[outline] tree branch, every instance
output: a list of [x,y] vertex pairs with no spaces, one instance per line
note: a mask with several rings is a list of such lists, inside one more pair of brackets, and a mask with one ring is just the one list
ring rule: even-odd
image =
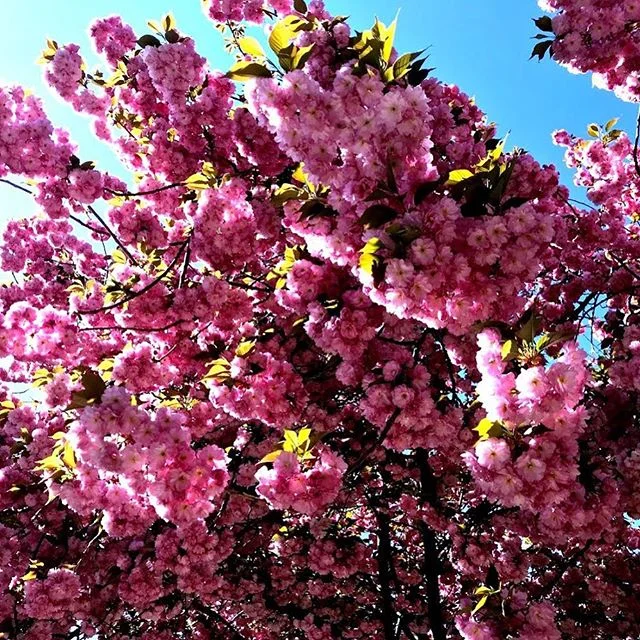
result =
[[[426,583],[428,613],[433,640],[446,640],[447,636],[443,616],[443,611],[439,586],[439,577],[441,570],[435,534],[426,522],[421,520],[419,524],[421,532],[423,547],[423,557],[422,570]],[[438,501],[436,480],[429,464],[427,453],[424,449],[417,449],[416,454],[416,460],[420,469],[421,483],[421,499],[423,503],[428,503],[433,507],[437,507]]]
[[88,205],[87,208],[90,213],[97,219],[123,252],[127,257],[135,266],[139,266],[139,264],[124,245],[99,214],[95,210],[91,205]]
[[187,241],[183,242],[175,257],[164,271],[150,283],[138,291],[132,292],[121,300],[112,304],[100,308],[81,311],[76,312],[81,315],[90,315],[102,312],[121,306],[134,299],[144,294],[150,290],[164,278],[175,266],[189,243],[189,238]]
[[638,154],[640,139],[640,108],[639,106],[636,128],[635,143],[634,141],[633,156],[634,164],[637,175],[640,176],[640,163],[638,158]]
[[374,508],[374,511],[378,525],[378,545],[377,554],[378,574],[380,585],[380,594],[381,598],[380,605],[385,640],[395,640],[395,624],[396,614],[393,607],[393,599],[391,589],[391,557],[390,526],[390,519],[388,515]]
[[395,408],[392,414],[387,420],[384,428],[377,440],[366,450],[347,472],[347,475],[354,473],[361,469],[371,454],[383,443],[396,420],[401,413],[401,409]]
[[33,195],[33,192],[27,188],[22,186],[7,179],[1,177],[0,182],[1,182],[9,185],[30,195]]
[[173,183],[152,189],[147,190],[143,191],[133,192],[122,192],[110,189],[104,189],[109,193],[116,196],[129,197],[135,197],[140,196],[151,195],[168,190],[178,187],[183,186],[182,181],[177,183]]

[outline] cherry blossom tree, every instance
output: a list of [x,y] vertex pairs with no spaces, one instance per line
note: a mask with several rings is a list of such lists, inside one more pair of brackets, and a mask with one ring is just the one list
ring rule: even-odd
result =
[[[640,275],[638,145],[612,122],[590,125],[587,140],[563,131],[554,134],[591,203],[576,205],[553,166],[542,166],[521,148],[508,151],[498,132],[467,94],[434,78],[423,54],[394,49],[396,22],[357,32],[315,0],[207,0],[203,8],[237,58],[230,70],[214,71],[169,14],[141,35],[116,16],[95,21],[90,34],[106,66],[90,72],[77,46],[48,42],[42,58],[47,82],[75,111],[88,115],[97,136],[117,151],[129,180],[108,173],[79,153],[67,133],[50,122],[37,98],[19,87],[0,88],[0,183],[32,195],[41,213],[8,223],[0,247],[1,267],[10,278],[0,289],[0,637],[26,639],[400,640],[461,638],[478,640],[633,639],[640,636],[639,578],[640,456]],[[536,53],[586,73],[627,101],[639,100],[640,2],[546,0]],[[250,23],[267,23],[268,45],[249,34]]]

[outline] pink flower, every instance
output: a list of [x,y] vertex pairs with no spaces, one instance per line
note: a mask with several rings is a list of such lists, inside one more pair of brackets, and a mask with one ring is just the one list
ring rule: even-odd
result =
[[503,468],[512,455],[509,447],[505,440],[494,438],[488,438],[477,443],[475,449],[478,462],[481,466],[490,469],[499,469]]

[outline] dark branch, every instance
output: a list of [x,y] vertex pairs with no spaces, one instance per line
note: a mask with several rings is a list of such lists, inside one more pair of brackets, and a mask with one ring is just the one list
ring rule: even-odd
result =
[[347,472],[348,475],[356,472],[362,468],[371,454],[383,443],[396,420],[401,413],[401,409],[395,408],[392,414],[387,420],[384,428],[377,440],[366,450]]
[[33,195],[33,192],[27,188],[22,186],[7,179],[2,178],[4,179],[0,179],[0,182],[4,183],[9,185],[30,195]]
[[391,581],[392,577],[391,562],[390,519],[388,515],[374,508],[375,515],[378,525],[378,543],[377,554],[378,574],[380,585],[380,593],[381,599],[380,604],[384,634],[385,640],[395,640],[395,623],[396,615],[393,606],[393,601],[391,589]]
[[639,108],[637,120],[636,131],[633,153],[634,164],[637,175],[640,176],[640,163],[638,157],[638,152],[640,140],[640,108]]
[[138,291],[132,292],[117,302],[97,309],[78,311],[79,315],[88,315],[100,313],[123,305],[132,300],[143,295],[155,286],[174,268],[190,241],[188,240],[183,242],[174,258],[165,270],[150,283]]
[[[423,557],[422,570],[426,583],[428,613],[433,640],[446,640],[447,636],[443,616],[443,610],[439,585],[439,576],[441,572],[441,568],[435,534],[426,522],[419,521],[423,545]],[[424,449],[417,449],[416,454],[416,460],[420,469],[421,485],[421,499],[423,503],[428,503],[434,508],[438,506],[438,501],[436,480],[429,463],[427,453]]]
[[134,265],[138,266],[138,263],[128,250],[99,214],[95,210],[92,206],[88,205],[87,208],[90,213],[97,219],[123,252],[127,257]]
[[110,189],[104,189],[109,193],[116,196],[131,197],[151,195],[178,187],[183,186],[182,182],[177,183],[173,183],[156,188],[143,191],[133,192],[122,192]]

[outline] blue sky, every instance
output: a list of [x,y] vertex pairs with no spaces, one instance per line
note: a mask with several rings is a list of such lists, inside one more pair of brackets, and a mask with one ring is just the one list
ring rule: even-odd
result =
[[[635,122],[635,109],[606,92],[592,88],[590,77],[571,74],[547,60],[541,63],[528,59],[534,42],[531,38],[536,31],[531,19],[542,14],[534,0],[326,0],[331,13],[351,16],[351,24],[358,29],[368,28],[376,15],[387,24],[400,9],[397,47],[401,52],[418,50],[428,47],[430,67],[436,67],[434,74],[443,81],[457,84],[476,99],[479,105],[498,126],[501,133],[511,132],[509,143],[530,150],[541,163],[554,163],[560,169],[565,183],[571,182],[572,173],[562,168],[562,150],[551,145],[550,132],[562,127],[582,134],[589,122],[605,122],[614,117],[621,117],[619,126],[632,132]],[[51,118],[55,124],[68,128],[79,145],[81,158],[97,160],[101,168],[117,171],[117,162],[104,147],[98,147],[87,121],[53,96],[42,81],[42,68],[35,63],[48,36],[61,43],[77,42],[82,48],[90,67],[95,66],[86,29],[95,17],[120,14],[140,33],[147,32],[146,21],[173,11],[180,30],[195,37],[200,52],[208,57],[213,67],[227,68],[230,60],[223,51],[221,37],[202,13],[200,0],[52,0],[1,0],[5,30],[0,41],[0,83],[27,85],[44,99]],[[0,221],[26,213],[32,206],[28,199],[0,184]]]

